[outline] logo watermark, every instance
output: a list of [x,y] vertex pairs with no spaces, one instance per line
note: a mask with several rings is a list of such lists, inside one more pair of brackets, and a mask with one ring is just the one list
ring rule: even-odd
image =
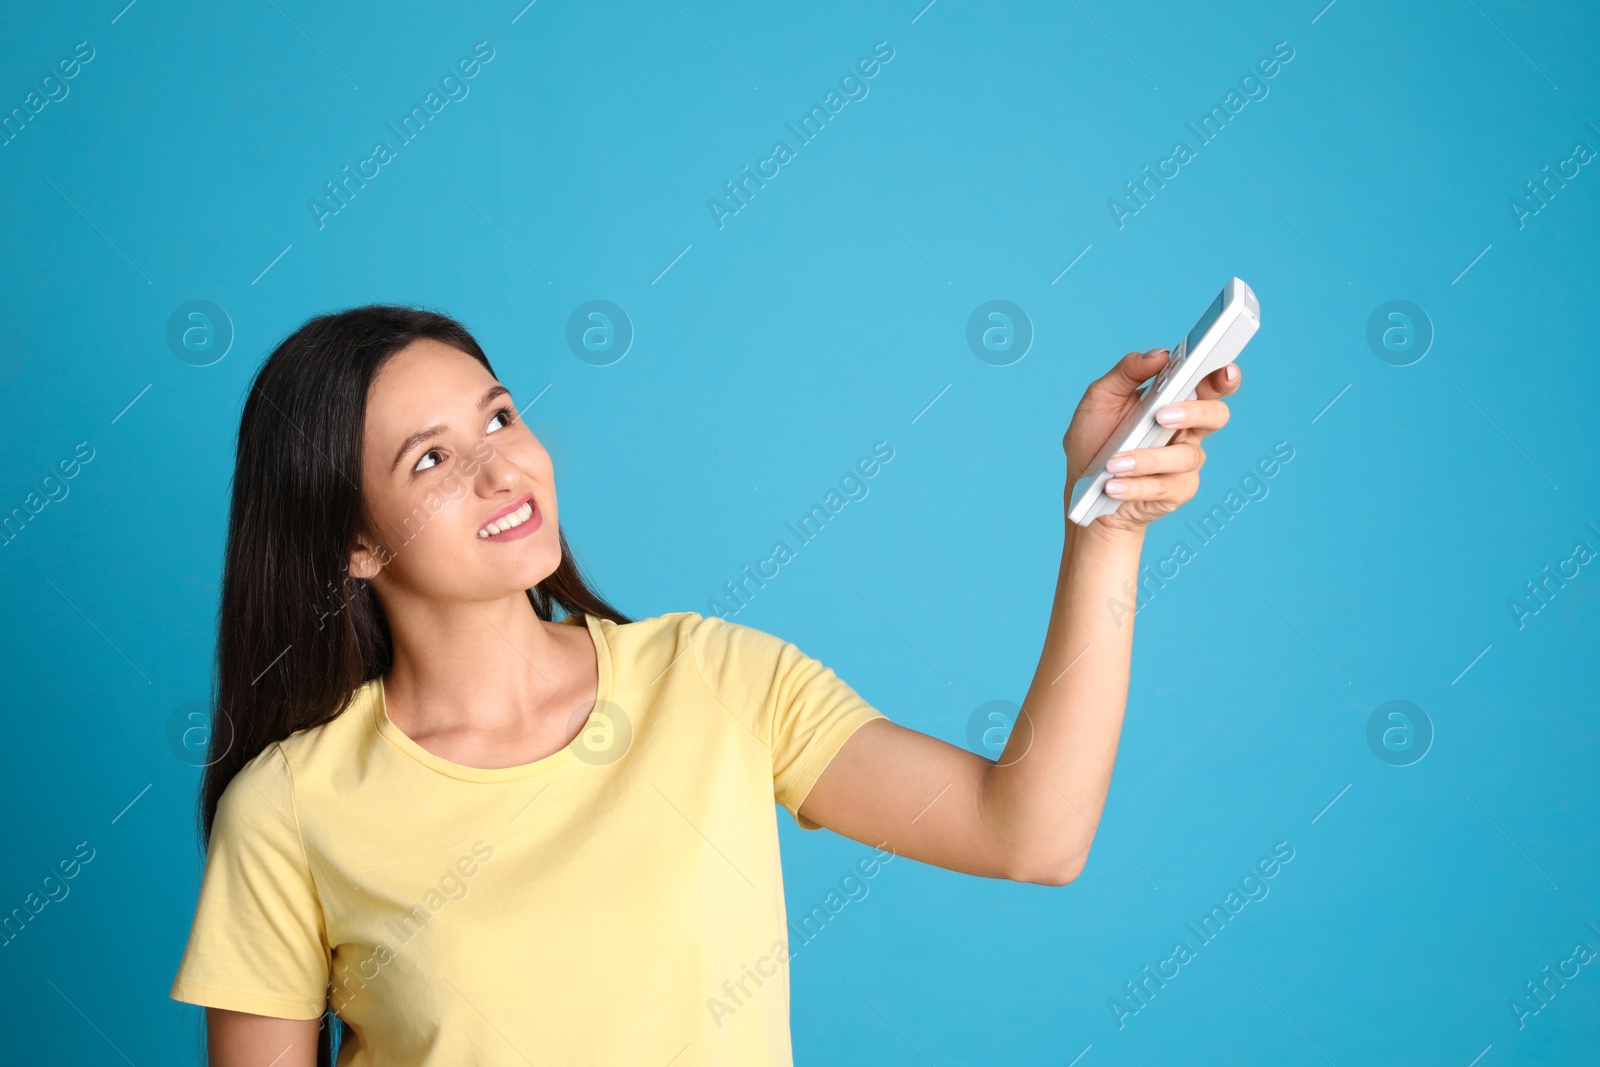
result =
[[226,356],[234,339],[234,330],[231,318],[223,308],[209,300],[189,300],[174,309],[167,322],[166,335],[168,346],[175,356],[192,366],[201,367],[212,365]]
[[623,308],[609,300],[597,299],[580,304],[570,315],[566,327],[566,338],[569,349],[582,361],[596,367],[610,366],[620,361],[629,351],[634,338],[634,329],[631,319]]
[[1400,767],[1411,766],[1425,757],[1430,749],[1435,734],[1431,719],[1421,707],[1407,700],[1392,700],[1378,706],[1369,716],[1366,729],[1368,747],[1378,759],[1392,766]]
[[1422,307],[1408,300],[1396,299],[1380,304],[1370,315],[1367,323],[1366,338],[1369,349],[1382,361],[1392,366],[1405,367],[1419,362],[1429,351],[1434,337],[1434,328],[1430,317]]
[[[1002,698],[980,704],[969,717],[967,728],[968,748],[1001,766],[1010,766],[1021,760],[1030,749],[1034,736],[1031,720],[1017,703]],[[1004,758],[1004,751],[1019,720],[1023,725],[1025,739],[1020,750],[1014,757]]]
[[1007,300],[995,299],[982,304],[971,313],[966,328],[966,340],[971,351],[981,360],[991,365],[1000,367],[1012,365],[1021,360],[1030,349],[1034,336],[1033,324],[1026,311],[1016,304]]
[[235,735],[230,716],[220,716],[219,721],[226,736],[219,739],[215,747],[211,743],[213,722],[210,702],[203,700],[186,701],[174,709],[168,719],[166,734],[169,748],[179,760],[192,767],[204,768],[218,761],[231,750]]

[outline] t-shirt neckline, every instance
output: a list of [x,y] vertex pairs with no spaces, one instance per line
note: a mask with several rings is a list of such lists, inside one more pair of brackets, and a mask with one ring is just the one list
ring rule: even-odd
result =
[[376,680],[376,691],[372,703],[374,724],[379,735],[416,761],[441,774],[464,781],[493,782],[512,780],[549,772],[570,762],[590,725],[609,703],[613,687],[611,654],[600,620],[589,613],[567,615],[558,623],[586,626],[596,652],[598,676],[596,698],[587,723],[570,744],[538,760],[524,764],[499,768],[479,768],[453,762],[427,750],[407,735],[388,718],[382,676]]

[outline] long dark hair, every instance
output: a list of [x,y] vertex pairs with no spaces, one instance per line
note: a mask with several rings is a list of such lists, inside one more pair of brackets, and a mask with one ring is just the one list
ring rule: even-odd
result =
[[[241,416],[222,581],[210,743],[198,810],[202,846],[208,846],[219,798],[241,768],[274,742],[333,719],[360,686],[392,669],[393,647],[387,619],[367,582],[348,576],[349,553],[359,535],[379,541],[366,512],[361,482],[365,414],[370,385],[385,363],[414,340],[432,339],[459,349],[495,373],[480,345],[459,321],[431,311],[395,305],[369,305],[311,318],[276,347],[255,376]],[[526,592],[539,618],[552,622],[557,604],[568,614],[589,614],[621,623],[632,622],[588,586],[562,533],[560,564],[548,578]],[[325,1013],[319,1045],[319,1067],[331,1065],[331,1020]]]

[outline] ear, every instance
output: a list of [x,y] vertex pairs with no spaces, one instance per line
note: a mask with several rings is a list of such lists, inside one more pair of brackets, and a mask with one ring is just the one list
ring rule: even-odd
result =
[[364,580],[372,580],[392,556],[385,546],[371,544],[365,538],[358,538],[356,545],[351,552],[348,573],[353,577]]

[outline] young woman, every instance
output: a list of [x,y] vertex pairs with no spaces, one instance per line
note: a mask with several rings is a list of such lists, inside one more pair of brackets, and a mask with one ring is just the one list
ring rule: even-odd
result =
[[[1134,586],[1145,526],[1195,494],[1204,435],[1225,425],[1239,371],[1230,363],[1161,420],[1181,428],[1167,446],[1128,453],[1110,490],[1124,503],[1085,529],[1067,522],[1054,602],[1037,669],[1001,758],[994,761],[891,722],[827,667],[776,635],[689,610],[630,621],[586,585],[559,526],[553,463],[473,337],[453,319],[405,307],[369,306],[311,319],[274,350],[255,378],[241,418],[222,591],[216,707],[199,814],[207,858],[194,923],[170,996],[206,1007],[209,1062],[217,1067],[328,1064],[333,1044],[318,1020],[338,1015],[340,1065],[581,1064],[791,1064],[786,926],[774,802],[806,829],[826,827],[881,851],[980,876],[1065,886],[1083,869],[1110,782],[1128,684],[1133,622],[1106,610]],[[1129,353],[1086,391],[1064,437],[1069,487],[1168,353]]]

